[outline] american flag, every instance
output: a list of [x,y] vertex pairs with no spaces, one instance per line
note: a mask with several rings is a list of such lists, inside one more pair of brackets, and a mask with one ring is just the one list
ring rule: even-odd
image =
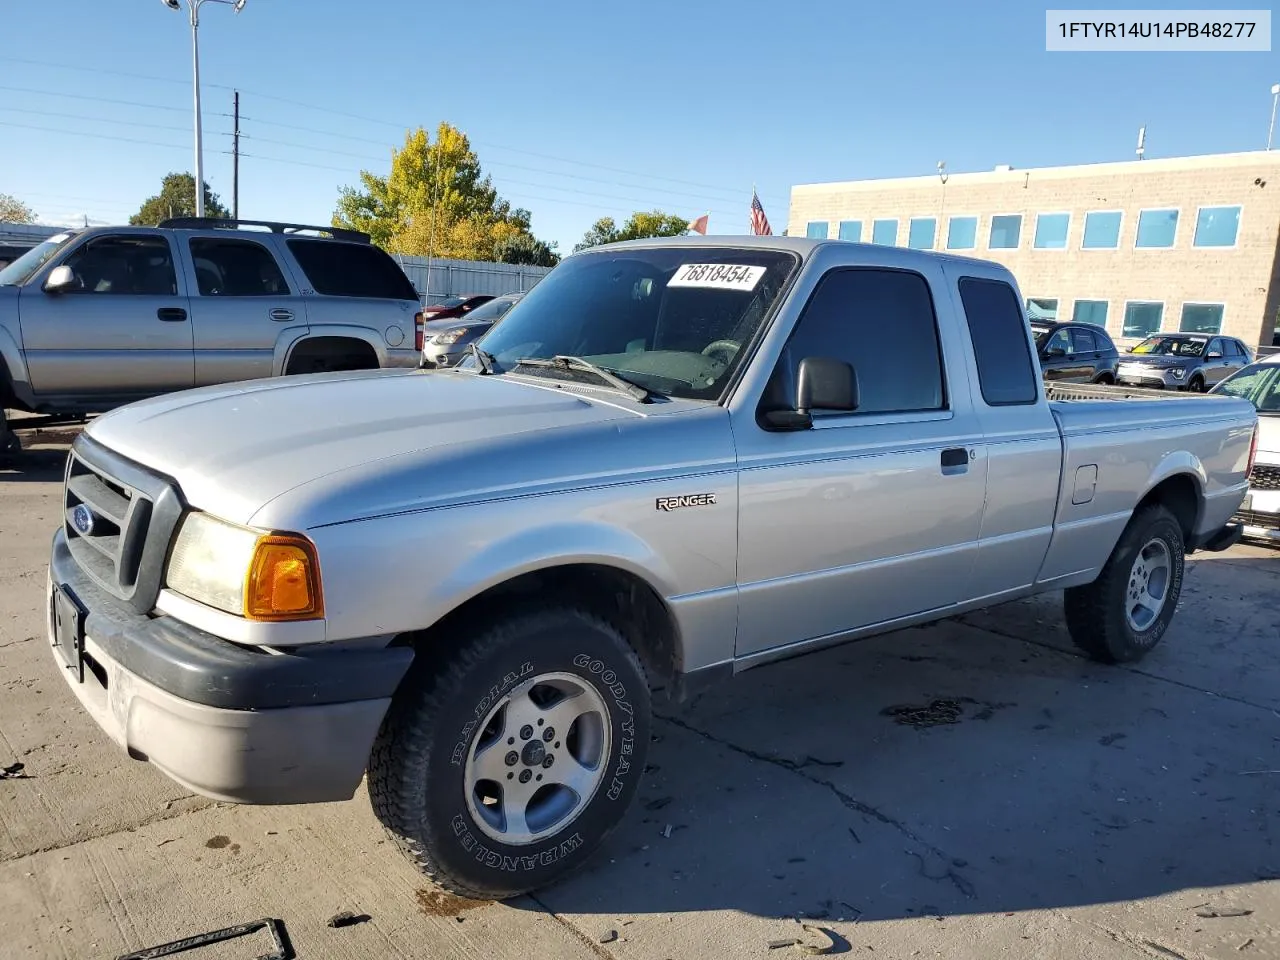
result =
[[754,188],[750,213],[752,231],[753,235],[772,235],[771,227]]

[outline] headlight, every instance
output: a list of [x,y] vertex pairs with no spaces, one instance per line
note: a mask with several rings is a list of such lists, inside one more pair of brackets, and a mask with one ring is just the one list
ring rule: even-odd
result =
[[433,338],[432,342],[438,345],[450,345],[454,343],[469,331],[465,328],[460,328],[440,333]]
[[166,571],[166,585],[178,593],[222,611],[256,621],[317,619],[324,615],[319,568],[314,547],[308,539],[294,534],[275,534],[230,524],[203,513],[190,512],[180,524]]
[[1185,368],[1176,367],[1168,370],[1168,372],[1176,379],[1181,379],[1185,376],[1186,372]]

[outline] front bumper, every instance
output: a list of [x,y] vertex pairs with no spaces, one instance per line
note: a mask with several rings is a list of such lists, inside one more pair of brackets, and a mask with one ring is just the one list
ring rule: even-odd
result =
[[434,348],[429,344],[423,351],[420,367],[427,369],[441,369],[456,366],[459,361],[465,357],[467,350],[452,351],[444,347]]
[[[148,761],[188,789],[221,801],[261,804],[322,802],[349,799],[360,783],[375,736],[395,690],[414,657],[409,648],[300,650],[277,654],[229,643],[170,618],[134,614],[97,587],[75,564],[61,530],[54,536],[48,586],[47,634],[54,660],[79,702],[112,739],[136,759]],[[78,601],[83,625],[78,642],[66,642],[74,628],[58,630],[58,593]]]
[[1181,378],[1175,377],[1166,370],[1142,366],[1128,367],[1121,365],[1116,371],[1116,383],[1125,385],[1143,387],[1151,389],[1186,389],[1190,377],[1185,375]]

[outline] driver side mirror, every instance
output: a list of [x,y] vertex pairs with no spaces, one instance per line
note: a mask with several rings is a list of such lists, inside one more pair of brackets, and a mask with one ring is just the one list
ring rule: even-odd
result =
[[796,381],[796,392],[793,409],[768,411],[763,417],[767,428],[777,430],[803,430],[812,427],[812,412],[818,410],[855,411],[859,404],[859,391],[856,373],[853,367],[845,361],[821,357],[805,357],[799,364]]
[[43,286],[44,292],[51,295],[57,295],[80,287],[80,280],[68,265],[60,265],[51,271]]

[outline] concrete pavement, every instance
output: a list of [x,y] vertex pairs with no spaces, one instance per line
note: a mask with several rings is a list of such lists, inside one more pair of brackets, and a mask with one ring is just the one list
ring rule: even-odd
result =
[[[759,669],[678,709],[661,702],[648,775],[633,813],[587,870],[552,889],[508,904],[459,903],[428,886],[386,842],[362,792],[347,804],[251,809],[199,799],[116,749],[81,712],[55,667],[43,636],[43,591],[49,534],[57,522],[63,445],[33,450],[21,471],[0,469],[0,767],[21,761],[29,778],[0,781],[0,957],[102,958],[265,916],[283,919],[298,958],[689,958],[799,955],[767,943],[799,934],[792,917],[809,916],[838,935],[837,950],[868,957],[1219,958],[1280,957],[1280,552],[1248,546],[1194,560],[1176,622],[1156,653],[1134,668],[1102,668],[1075,655],[1053,595]],[[240,958],[265,953],[262,934],[190,956]],[[342,909],[369,915],[369,922],[334,930],[325,921]]]

